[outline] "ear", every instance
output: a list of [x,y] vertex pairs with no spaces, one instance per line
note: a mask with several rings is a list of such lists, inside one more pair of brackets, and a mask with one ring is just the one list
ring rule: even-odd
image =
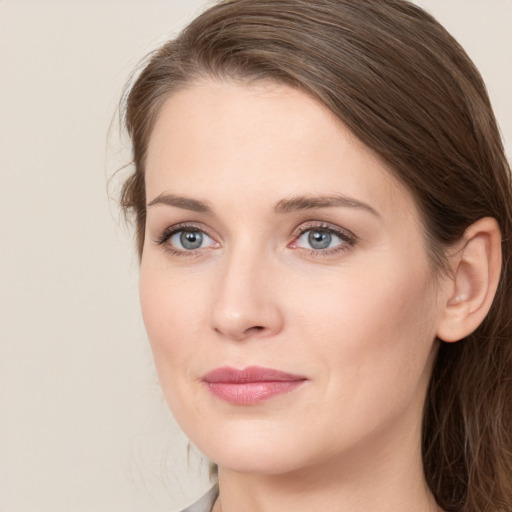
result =
[[453,256],[452,265],[453,274],[447,288],[447,298],[438,324],[437,337],[446,342],[454,342],[462,339],[475,331],[484,319],[490,308],[496,292],[500,276],[502,259],[501,246],[501,233],[497,222],[494,218],[486,217],[479,220],[467,228],[461,241],[459,251]]

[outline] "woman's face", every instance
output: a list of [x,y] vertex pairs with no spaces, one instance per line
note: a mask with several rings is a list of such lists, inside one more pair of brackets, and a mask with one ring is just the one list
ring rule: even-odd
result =
[[165,396],[175,417],[194,444],[222,468],[245,472],[283,473],[320,464],[358,464],[389,456],[418,457],[422,408],[436,348],[434,338],[443,307],[443,281],[434,286],[418,213],[410,195],[386,169],[385,165],[321,104],[298,90],[274,84],[246,86],[208,81],[174,93],[162,108],[150,140],[147,159],[147,226],[141,266],[140,289],[143,315]]

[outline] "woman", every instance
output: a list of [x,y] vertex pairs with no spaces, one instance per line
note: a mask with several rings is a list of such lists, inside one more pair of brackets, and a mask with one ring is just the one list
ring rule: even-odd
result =
[[405,0],[232,0],[218,3],[197,18],[176,38],[154,53],[127,93],[125,119],[133,143],[134,173],[123,186],[122,207],[134,214],[141,267],[140,286],[143,315],[163,390],[172,412],[193,443],[218,466],[218,486],[189,511],[303,511],[318,507],[325,511],[512,511],[512,325],[509,305],[512,298],[512,204],[510,173],[483,81],[464,51],[432,17]]

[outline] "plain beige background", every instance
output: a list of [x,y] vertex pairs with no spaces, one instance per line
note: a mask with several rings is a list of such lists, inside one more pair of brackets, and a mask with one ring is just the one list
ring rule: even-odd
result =
[[[126,142],[118,136],[115,113],[122,86],[141,57],[174,33],[206,4],[201,0],[0,0],[0,485],[0,512],[172,512],[195,498],[208,487],[207,469],[193,449],[188,454],[186,438],[174,423],[162,400],[138,308],[137,264],[128,231],[122,226],[115,201],[108,198],[106,187],[108,177],[129,158]],[[435,14],[465,47],[485,77],[510,156],[512,149],[512,0],[423,0],[419,3]]]

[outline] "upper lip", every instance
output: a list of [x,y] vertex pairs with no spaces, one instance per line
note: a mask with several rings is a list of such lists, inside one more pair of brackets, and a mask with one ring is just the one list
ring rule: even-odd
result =
[[226,366],[214,369],[203,376],[203,381],[210,383],[234,383],[269,382],[286,382],[306,380],[306,377],[299,375],[286,372],[275,369],[253,366],[247,367],[243,369],[237,369]]

